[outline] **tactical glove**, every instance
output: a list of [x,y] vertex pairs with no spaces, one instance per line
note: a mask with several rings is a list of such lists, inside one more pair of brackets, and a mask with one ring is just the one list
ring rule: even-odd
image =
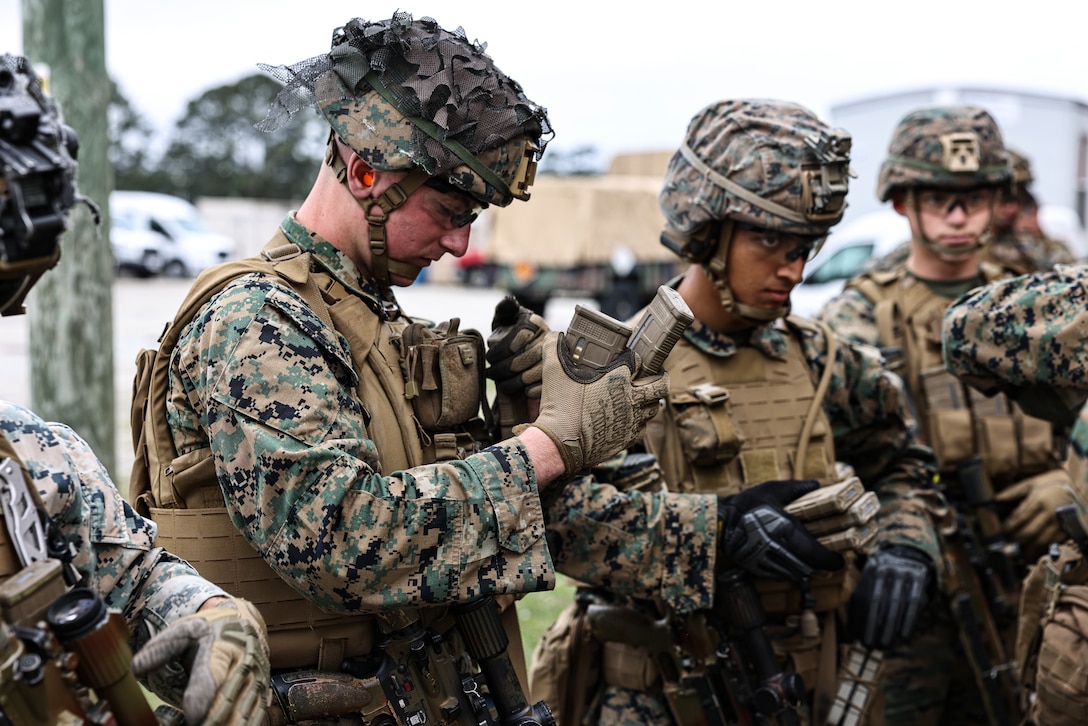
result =
[[934,565],[926,554],[910,546],[892,546],[872,552],[865,564],[857,587],[851,598],[849,619],[853,636],[868,648],[887,649],[899,639],[909,641],[914,634],[921,615],[929,601],[929,584],[933,578]]
[[1026,556],[1033,559],[1046,552],[1051,543],[1059,543],[1067,539],[1060,528],[1055,513],[1059,507],[1077,502],[1068,474],[1063,469],[1047,472],[1022,481],[997,493],[995,497],[995,502],[1013,502],[1022,497],[1024,498],[1004,520],[1004,528],[1008,537],[1020,545]]
[[262,617],[252,604],[242,599],[233,599],[182,618],[151,638],[133,658],[133,671],[139,677],[146,677],[152,689],[156,691],[156,672],[180,660],[189,670],[189,680],[181,699],[187,723],[214,726],[254,726],[263,723],[270,686],[270,671],[266,628]]
[[625,350],[610,364],[602,368],[576,366],[564,341],[564,333],[552,332],[545,339],[543,358],[543,385],[540,413],[532,425],[544,432],[558,447],[567,475],[574,475],[616,454],[641,438],[646,422],[658,412],[660,400],[668,393],[667,373],[632,381],[632,373],[639,368],[637,355],[631,350]]
[[727,498],[719,498],[719,570],[738,565],[757,577],[798,582],[818,570],[838,570],[844,566],[844,559],[818,542],[797,518],[782,509],[785,504],[819,487],[815,480],[784,480],[766,482]]
[[544,338],[549,328],[543,318],[519,304],[514,296],[507,296],[497,304],[492,323],[492,331],[487,340],[487,377],[495,381],[497,390],[506,395],[523,395],[529,398],[541,398],[543,348]]

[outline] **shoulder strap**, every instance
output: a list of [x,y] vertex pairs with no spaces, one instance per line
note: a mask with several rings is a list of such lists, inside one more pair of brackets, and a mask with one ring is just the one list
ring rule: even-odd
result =
[[[794,460],[796,478],[803,478],[801,470],[806,460],[808,444],[816,421],[820,413],[830,382],[837,352],[837,346],[838,342],[828,325],[822,321],[812,320],[807,320],[791,316],[786,319],[786,323],[800,332],[800,328],[807,327],[811,329],[814,327],[823,334],[826,342],[825,366],[806,414]],[[799,345],[801,336],[797,335],[797,341]]]
[[140,514],[148,515],[150,506],[171,507],[184,506],[170,486],[162,484],[164,469],[178,456],[165,414],[170,359],[181,332],[203,306],[235,279],[254,272],[275,275],[288,282],[326,324],[333,328],[331,316],[319,290],[309,276],[310,254],[301,250],[278,231],[257,256],[224,263],[205,270],[196,280],[172,321],[165,328],[156,350],[141,350],[137,357],[137,374],[134,380],[131,420],[135,457],[129,482],[129,497]]
[[856,290],[874,304],[874,312],[879,340],[882,346],[888,348],[902,345],[903,334],[902,327],[898,322],[899,313],[893,285],[901,276],[901,271],[893,270],[891,271],[876,271],[862,274],[848,281],[845,288]]

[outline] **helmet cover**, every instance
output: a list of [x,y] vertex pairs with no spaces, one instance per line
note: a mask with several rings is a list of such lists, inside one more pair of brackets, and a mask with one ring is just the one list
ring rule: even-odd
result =
[[731,100],[715,103],[703,109],[690,121],[682,147],[672,156],[658,200],[666,220],[666,238],[670,236],[683,257],[699,261],[702,245],[691,243],[716,222],[729,219],[784,233],[822,237],[840,220],[846,207],[851,139],[847,132],[826,126],[807,107],[775,100]]
[[1010,167],[1012,176],[1012,183],[1017,187],[1029,185],[1034,179],[1033,173],[1030,160],[1020,153],[1010,148],[1006,148],[1009,158]]
[[888,201],[896,190],[923,187],[962,189],[984,186],[999,186],[1011,178],[1008,157],[998,125],[986,110],[973,106],[939,106],[916,110],[906,115],[895,129],[879,174],[877,194],[881,201]]
[[529,100],[518,83],[498,69],[479,42],[469,42],[462,27],[450,33],[429,17],[414,21],[409,13],[398,12],[389,20],[373,22],[356,18],[335,31],[330,52],[289,66],[259,66],[286,84],[259,129],[271,131],[280,127],[297,111],[314,104],[342,140],[375,170],[406,171],[418,167],[485,204],[505,206],[515,198],[528,199],[537,163],[553,133],[545,109]]

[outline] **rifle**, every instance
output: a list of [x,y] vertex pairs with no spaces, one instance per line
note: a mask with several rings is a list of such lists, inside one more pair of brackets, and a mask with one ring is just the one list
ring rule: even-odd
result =
[[805,688],[799,674],[780,671],[771,644],[763,629],[764,617],[758,594],[743,570],[732,570],[719,576],[715,605],[713,611],[657,618],[630,607],[605,604],[591,604],[586,612],[594,635],[600,642],[618,642],[646,649],[661,674],[665,699],[678,726],[713,726],[765,724],[800,724],[796,707],[804,696]]
[[[20,466],[11,457],[0,460],[0,520],[22,569],[0,585],[0,726],[36,726],[70,721],[123,726],[155,726],[159,723],[132,672],[128,630],[121,613],[109,610],[100,596],[88,588],[70,588],[80,577],[71,562],[74,550],[27,481]],[[159,714],[167,723],[178,719],[178,711],[164,705]]]
[[498,615],[495,599],[488,597],[450,607],[462,642],[481,670],[476,674],[462,671],[457,641],[424,626],[417,612],[405,609],[379,615],[383,639],[381,649],[374,657],[350,658],[341,663],[342,672],[300,671],[273,676],[271,686],[287,723],[345,716],[360,716],[368,726],[391,726],[415,724],[477,726],[554,726],[555,721],[546,703],[528,704],[507,650],[509,642]]
[[723,680],[721,670],[715,667],[717,648],[704,619],[698,614],[691,614],[681,619],[668,616],[658,618],[622,605],[593,603],[588,606],[587,615],[593,635],[601,642],[616,642],[646,649],[661,674],[664,694],[676,726],[722,726],[753,723],[741,707],[740,696]]
[[1025,570],[1018,544],[1005,539],[994,499],[993,490],[979,457],[975,456],[958,463],[958,475],[965,501],[972,513],[981,551],[986,554],[982,557],[980,574],[983,587],[992,612],[1001,627],[1009,625],[1016,621],[1020,592],[1021,573]]
[[[957,625],[960,640],[979,689],[989,722],[993,726],[1010,726],[1020,721],[1020,698],[1016,664],[1009,658],[997,625],[997,619],[1009,617],[1011,600],[1008,591],[1003,589],[1003,578],[995,569],[990,554],[999,551],[996,547],[981,548],[974,531],[963,512],[955,511],[955,531],[942,545],[951,611]],[[973,488],[978,483],[968,481],[967,488]],[[968,479],[975,474],[967,469]],[[1015,616],[1015,604],[1010,612]]]
[[1088,555],[1088,529],[1077,504],[1070,504],[1057,508],[1056,514],[1060,528],[1077,546],[1083,555]]
[[178,721],[180,713],[166,705],[153,712],[131,670],[132,654],[128,644],[128,632],[120,612],[108,610],[103,600],[90,589],[78,588],[64,592],[62,565],[54,559],[37,560],[0,585],[0,605],[4,611],[0,624],[0,723],[4,726],[49,726],[60,723],[115,724],[119,726],[151,726]]
[[[738,680],[745,684],[745,704],[756,714],[758,723],[792,726],[801,724],[797,709],[806,695],[806,687],[800,674],[781,670],[779,666],[771,642],[764,629],[765,617],[759,595],[746,572],[740,569],[731,569],[720,573],[717,578],[714,612],[724,633],[731,633],[740,647],[732,646],[730,640],[722,639],[727,648],[725,661],[731,664],[730,671],[739,675]],[[741,652],[748,657],[747,663],[739,658]]]

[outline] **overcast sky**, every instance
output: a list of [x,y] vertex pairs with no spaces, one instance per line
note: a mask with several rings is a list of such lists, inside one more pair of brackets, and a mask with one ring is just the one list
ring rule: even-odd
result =
[[[669,0],[653,3],[554,0],[550,2],[449,0],[341,2],[320,0],[105,0],[108,69],[137,108],[158,127],[169,128],[180,116],[187,102],[209,89],[257,72],[256,63],[287,64],[327,51],[333,28],[356,16],[382,20],[398,9],[433,17],[445,27],[463,26],[469,38],[484,41],[498,66],[522,83],[529,98],[546,107],[557,131],[553,147],[568,150],[584,145],[595,145],[606,158],[617,151],[676,148],[692,115],[710,102],[729,97],[772,97],[804,103],[825,118],[834,104],[871,95],[923,87],[969,85],[1055,93],[1088,101],[1088,6],[1077,0],[1036,0],[1026,3],[995,3],[990,0],[826,0]],[[0,50],[21,52],[21,0],[0,0]]]

